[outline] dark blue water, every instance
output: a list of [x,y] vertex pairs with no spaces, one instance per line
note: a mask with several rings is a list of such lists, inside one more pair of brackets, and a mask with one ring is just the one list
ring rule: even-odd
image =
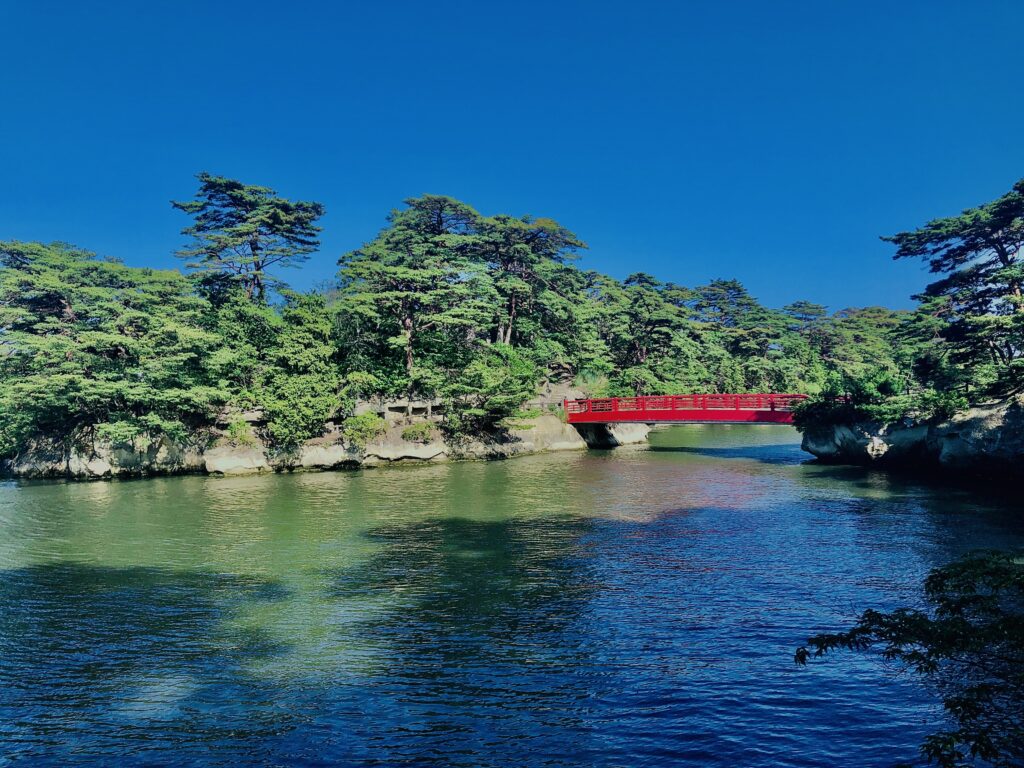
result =
[[1024,545],[1020,510],[964,491],[931,488],[860,470],[809,466],[787,427],[680,427],[655,434],[652,449],[539,456],[504,462],[237,479],[181,478],[98,484],[6,484],[0,490],[0,765],[763,766],[884,766],[916,756],[920,740],[941,721],[936,697],[909,677],[894,677],[876,657],[843,656],[802,669],[792,663],[793,650],[812,632],[846,627],[863,608],[920,604],[920,584],[927,571],[974,547]]

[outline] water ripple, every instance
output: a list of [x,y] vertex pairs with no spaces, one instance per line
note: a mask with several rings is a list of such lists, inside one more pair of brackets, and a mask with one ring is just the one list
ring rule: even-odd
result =
[[691,427],[655,432],[652,449],[555,455],[505,462],[234,479],[180,478],[90,485],[7,483],[0,490],[0,765],[591,766],[886,766],[908,757],[941,715],[930,692],[893,676],[874,658],[847,658],[800,670],[791,663],[793,649],[811,632],[846,625],[863,608],[917,603],[923,574],[971,547],[1024,544],[1020,518],[1009,506],[946,490],[936,491],[860,470],[837,470],[805,464],[789,429],[768,427]]

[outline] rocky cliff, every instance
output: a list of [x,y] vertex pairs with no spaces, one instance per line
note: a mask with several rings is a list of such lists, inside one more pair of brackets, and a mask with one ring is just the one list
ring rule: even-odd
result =
[[937,469],[959,474],[980,476],[997,475],[1008,478],[1024,478],[1024,406],[1019,398],[972,408],[948,420],[931,423],[920,423],[910,420],[892,424],[869,422],[812,427],[804,432],[802,448],[825,462],[911,469]]
[[586,438],[551,412],[545,412],[502,436],[449,442],[436,431],[428,440],[413,442],[401,437],[407,423],[391,423],[382,435],[362,446],[347,442],[337,429],[328,428],[324,436],[304,443],[290,452],[274,452],[256,438],[234,443],[223,430],[212,430],[182,444],[165,437],[141,436],[128,443],[111,443],[86,434],[76,434],[62,440],[39,440],[19,455],[0,464],[0,472],[9,476],[32,478],[99,479],[190,473],[225,475],[367,467],[398,463],[507,458],[540,452],[583,449],[587,447],[610,447],[645,441],[648,429],[643,425],[625,425],[588,432]]

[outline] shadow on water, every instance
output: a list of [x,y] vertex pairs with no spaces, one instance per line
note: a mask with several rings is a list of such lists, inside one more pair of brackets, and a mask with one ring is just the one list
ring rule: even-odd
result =
[[[365,535],[383,547],[359,567],[328,570],[331,597],[345,602],[387,595],[396,609],[360,625],[356,631],[387,649],[386,664],[375,677],[380,687],[358,701],[369,722],[353,721],[336,740],[353,757],[374,743],[398,764],[501,766],[709,765],[780,764],[810,743],[821,744],[838,724],[863,718],[865,703],[858,688],[839,675],[828,692],[820,689],[821,680],[794,674],[791,648],[819,618],[811,573],[835,575],[844,570],[814,549],[796,565],[781,546],[793,537],[782,529],[707,536],[685,512],[647,521],[564,518],[481,520],[451,517],[375,527]],[[880,736],[894,725],[887,719],[883,729],[862,721],[863,754],[872,759],[894,754]],[[766,588],[784,558],[795,572],[781,592]],[[757,729],[767,706],[775,724],[770,732]],[[860,565],[851,563],[845,578],[858,578]],[[707,510],[703,514],[732,517],[733,510]],[[909,734],[919,727],[904,719],[900,724]],[[810,723],[804,721],[816,707],[824,708]],[[750,563],[752,555],[773,561]]]
[[819,482],[827,482],[859,490],[883,490],[894,495],[913,494],[931,498],[940,504],[953,500],[959,503],[971,503],[994,506],[1011,512],[1019,506],[1019,489],[1014,485],[1002,482],[997,478],[985,478],[962,476],[936,468],[916,470],[893,468],[882,469],[858,465],[833,464],[813,459],[803,462],[809,477]]
[[[572,634],[598,585],[585,561],[572,555],[591,522],[557,517],[532,520],[437,518],[379,525],[363,534],[381,548],[366,561],[340,563],[300,582],[146,567],[111,568],[69,562],[0,571],[0,759],[25,759],[33,765],[84,764],[299,764],[321,760],[333,765],[398,764],[471,765],[540,764],[528,754],[550,752],[584,737],[578,671],[596,667],[585,659],[589,639]],[[321,654],[280,641],[281,628],[269,626],[292,603],[310,612],[296,624],[295,644],[320,644]],[[368,654],[373,662],[338,664],[333,651],[342,644]],[[239,616],[257,616],[268,625],[238,620]],[[587,684],[583,698],[603,690]],[[260,673],[266,668],[286,671],[286,675]]]
[[810,632],[844,627],[865,607],[889,608],[914,603],[928,567],[951,559],[961,547],[1024,533],[998,516],[1017,506],[984,507],[974,497],[933,492],[858,468],[807,465],[781,432],[694,431],[669,436],[673,442],[702,441],[652,456],[639,452],[567,455],[493,464],[450,464],[393,472],[288,476],[217,482],[186,478],[129,485],[20,489],[0,509],[7,541],[0,544],[0,589],[0,756],[33,765],[276,765],[577,766],[656,765],[729,766],[886,765],[914,753],[935,703],[909,682],[889,680],[874,661],[858,657],[801,671],[792,664],[792,651]]
[[648,447],[649,451],[657,453],[680,453],[715,458],[752,460],[768,464],[791,464],[800,463],[801,458],[806,456],[799,451],[799,446],[791,443],[726,447],[679,446],[667,445],[652,445]]
[[168,759],[180,743],[196,737],[215,745],[219,738],[262,738],[276,731],[276,714],[223,706],[250,696],[237,674],[244,664],[288,651],[256,628],[229,627],[224,618],[240,605],[287,600],[289,592],[275,581],[213,573],[184,572],[144,567],[115,568],[63,563],[4,570],[0,579],[0,695],[0,757],[27,759],[34,765],[116,761],[120,764]]
[[475,636],[478,641],[520,642],[529,639],[524,633],[548,634],[564,630],[586,606],[590,595],[600,588],[587,561],[578,556],[581,538],[595,526],[593,521],[558,516],[528,520],[517,518],[485,521],[456,517],[380,526],[365,534],[382,546],[378,553],[360,566],[329,571],[334,597],[349,599],[364,595],[368,591],[395,595],[403,602],[401,611],[390,615],[382,624],[385,633],[393,626],[430,625],[434,638]]

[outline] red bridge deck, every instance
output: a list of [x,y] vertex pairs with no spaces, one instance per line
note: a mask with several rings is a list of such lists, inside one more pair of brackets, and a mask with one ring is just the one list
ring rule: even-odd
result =
[[655,423],[692,423],[715,422],[792,424],[792,405],[807,396],[799,394],[712,394],[706,395],[690,394],[684,395],[565,400],[564,405],[568,423],[611,423],[632,422]]

